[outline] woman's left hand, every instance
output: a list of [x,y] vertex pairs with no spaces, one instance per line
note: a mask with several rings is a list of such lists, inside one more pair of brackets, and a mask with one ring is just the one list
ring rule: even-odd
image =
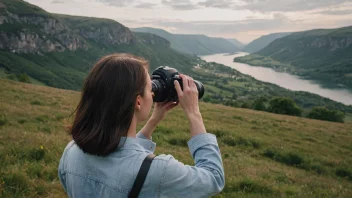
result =
[[179,102],[162,102],[160,103],[155,103],[153,112],[151,118],[157,122],[158,122],[162,121],[165,117],[168,111],[172,109],[179,104],[177,103]]

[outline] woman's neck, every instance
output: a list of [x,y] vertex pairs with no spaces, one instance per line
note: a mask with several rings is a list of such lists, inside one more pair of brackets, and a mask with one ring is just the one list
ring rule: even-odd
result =
[[127,134],[127,137],[134,137],[135,139],[136,135],[137,120],[135,116],[133,116],[131,124]]

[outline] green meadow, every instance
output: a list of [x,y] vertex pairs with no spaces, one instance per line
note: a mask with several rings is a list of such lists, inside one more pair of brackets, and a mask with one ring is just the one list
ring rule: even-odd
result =
[[[225,167],[226,185],[222,193],[215,197],[350,197],[352,193],[352,122],[340,123],[335,123],[274,114],[201,102],[200,107],[207,130],[217,136]],[[0,79],[0,197],[67,197],[57,177],[57,169],[60,157],[66,145],[71,139],[65,129],[72,119],[71,115],[79,101],[80,93],[78,92]],[[187,146],[187,142],[190,138],[187,120],[180,107],[176,107],[158,127],[154,133],[153,139],[157,144],[156,154],[170,154],[180,161],[190,165],[194,164]]]

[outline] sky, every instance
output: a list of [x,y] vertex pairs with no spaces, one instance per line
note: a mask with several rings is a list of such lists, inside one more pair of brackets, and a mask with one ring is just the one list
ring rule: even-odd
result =
[[294,32],[322,28],[334,28],[352,25],[352,0],[24,0],[42,8],[49,12],[65,14],[113,19],[130,28],[141,27],[151,27],[163,29],[171,33],[184,34],[203,34],[211,37],[234,38],[246,44],[263,35],[279,32]]

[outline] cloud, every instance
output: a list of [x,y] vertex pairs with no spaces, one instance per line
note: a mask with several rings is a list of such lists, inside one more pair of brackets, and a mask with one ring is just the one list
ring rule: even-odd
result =
[[96,1],[104,3],[110,6],[123,7],[127,6],[134,2],[136,0],[96,0]]
[[350,2],[350,0],[287,0],[283,1],[273,0],[207,0],[194,3],[190,0],[162,0],[162,4],[169,6],[177,10],[189,10],[205,8],[231,9],[238,10],[249,10],[255,12],[269,13],[272,12],[284,12],[288,11],[293,12],[300,11],[304,11],[323,8],[327,8],[333,6],[339,5]]
[[162,4],[167,6],[171,7],[176,10],[192,10],[200,8],[195,4],[188,0],[161,0]]
[[283,1],[271,0],[249,0],[245,1],[247,4],[239,7],[237,8],[247,9],[252,11],[267,12],[282,11],[280,12],[287,11],[303,11],[321,8],[325,8],[331,6],[335,6],[341,4],[350,2],[350,0],[287,0]]
[[50,2],[52,3],[50,4],[63,4],[68,3],[73,1],[71,0],[54,0]]
[[144,8],[149,9],[154,8],[157,4],[150,3],[144,2],[141,3],[136,5],[133,7],[140,8]]
[[352,13],[352,9],[348,9],[346,10],[326,10],[317,12],[315,12],[319,14],[330,15],[351,15]]
[[236,1],[228,0],[208,0],[204,2],[199,2],[197,5],[205,7],[209,7],[225,9],[233,8],[237,5]]

